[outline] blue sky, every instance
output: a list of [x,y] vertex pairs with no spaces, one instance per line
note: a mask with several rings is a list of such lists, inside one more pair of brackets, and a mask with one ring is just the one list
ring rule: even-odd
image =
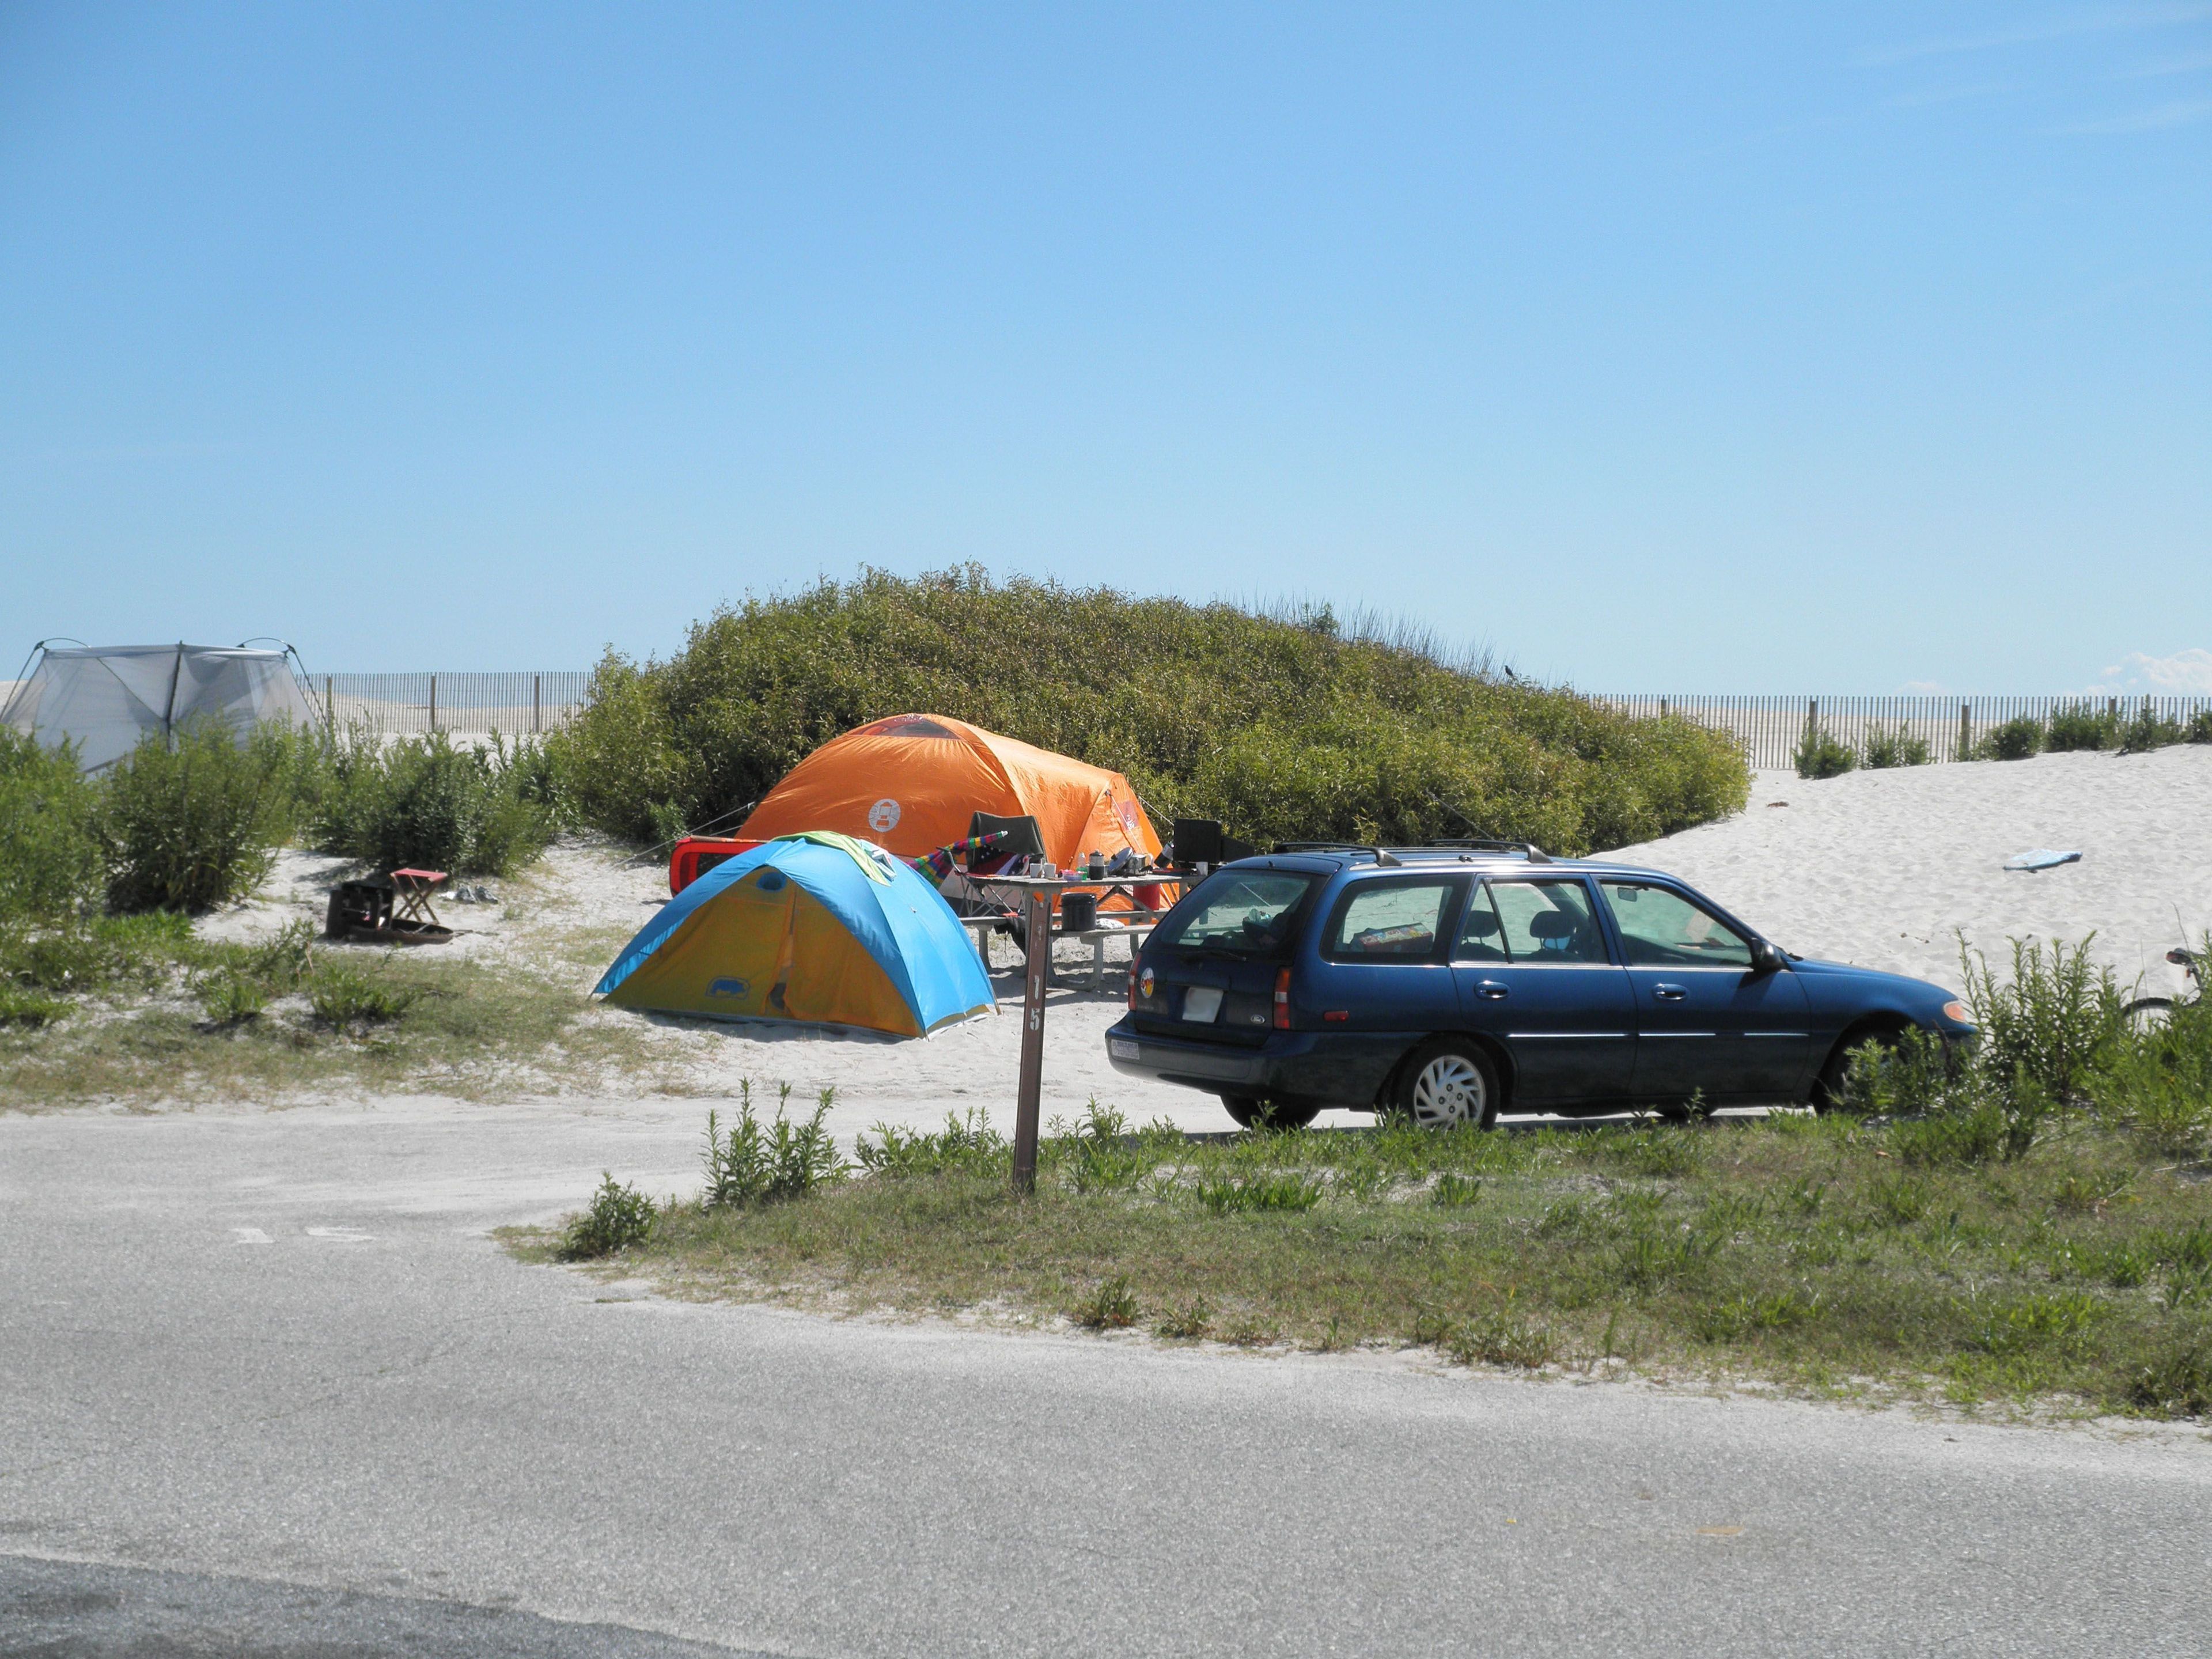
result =
[[1276,596],[1399,613],[1541,677],[1617,690],[2046,690],[2212,676],[2212,5],[1257,7],[108,6],[0,3],[0,640],[289,637],[319,669],[552,667],[671,649],[714,604],[877,564],[908,573],[955,563],[1197,598]]

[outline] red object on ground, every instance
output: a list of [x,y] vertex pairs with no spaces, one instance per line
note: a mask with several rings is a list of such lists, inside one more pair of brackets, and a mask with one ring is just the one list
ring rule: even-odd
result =
[[672,849],[670,866],[670,883],[672,896],[678,894],[707,871],[727,859],[762,845],[761,839],[694,837],[679,838]]

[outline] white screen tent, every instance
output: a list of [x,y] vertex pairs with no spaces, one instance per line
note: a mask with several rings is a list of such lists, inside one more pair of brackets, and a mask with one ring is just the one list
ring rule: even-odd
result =
[[51,747],[73,740],[83,771],[99,771],[126,756],[149,733],[167,737],[192,718],[219,720],[232,727],[240,742],[262,721],[287,721],[304,726],[316,720],[312,698],[294,670],[295,653],[282,649],[172,645],[70,648],[40,645],[35,668],[9,698],[0,720]]

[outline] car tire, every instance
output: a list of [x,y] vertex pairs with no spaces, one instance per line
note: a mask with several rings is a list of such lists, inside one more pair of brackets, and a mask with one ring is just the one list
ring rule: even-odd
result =
[[1393,1104],[1396,1114],[1415,1127],[1443,1129],[1470,1125],[1486,1129],[1494,1127],[1502,1094],[1495,1066],[1485,1051],[1470,1042],[1437,1039],[1418,1048],[1403,1066]]
[[1247,1097],[1224,1095],[1221,1100],[1233,1120],[1244,1129],[1285,1130],[1306,1127],[1313,1121],[1322,1109],[1316,1105],[1297,1105]]
[[1877,1029],[1852,1033],[1839,1042],[1822,1067],[1812,1091],[1810,1103],[1816,1113],[1825,1114],[1842,1107],[1844,1085],[1852,1056],[1861,1049],[1872,1046],[1893,1050],[1898,1044],[1898,1033],[1891,1030]]

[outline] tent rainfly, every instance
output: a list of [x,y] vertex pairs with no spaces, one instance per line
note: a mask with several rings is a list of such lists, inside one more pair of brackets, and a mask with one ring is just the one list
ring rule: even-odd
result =
[[269,720],[307,725],[315,720],[313,702],[293,667],[297,655],[290,650],[174,645],[69,648],[40,644],[35,667],[0,709],[0,720],[52,746],[74,740],[82,769],[96,772],[125,757],[149,733],[169,737],[188,719],[216,719],[231,726],[241,742],[255,725]]

